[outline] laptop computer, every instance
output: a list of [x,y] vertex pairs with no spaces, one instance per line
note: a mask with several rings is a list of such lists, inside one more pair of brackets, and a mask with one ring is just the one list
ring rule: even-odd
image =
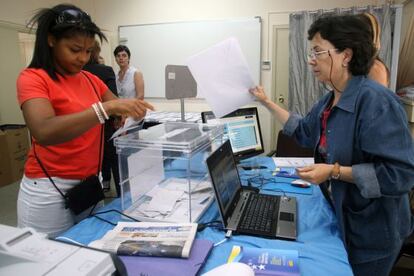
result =
[[240,108],[220,118],[215,118],[213,111],[206,111],[201,113],[202,122],[210,124],[224,124],[224,136],[229,139],[232,146],[232,150],[236,161],[264,153],[264,147],[258,111],[256,107],[243,107],[245,108]]
[[297,234],[297,205],[295,197],[264,194],[260,194],[257,190],[242,186],[234,158],[230,142],[228,140],[208,157],[206,161],[219,208],[219,212],[222,218],[225,230],[233,230],[233,233],[257,236],[268,238],[279,238],[283,239],[296,240]]

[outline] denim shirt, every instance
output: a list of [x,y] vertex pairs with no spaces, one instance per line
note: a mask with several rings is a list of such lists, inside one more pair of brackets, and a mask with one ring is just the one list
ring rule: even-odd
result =
[[[408,193],[414,185],[414,147],[413,140],[409,131],[406,114],[398,98],[393,92],[377,83],[362,76],[354,76],[348,83],[337,105],[333,107],[327,122],[326,134],[327,144],[327,163],[332,164],[337,162],[342,166],[352,166],[353,184],[337,180],[331,180],[331,194],[343,240],[351,263],[361,263],[386,257],[399,247],[403,239],[411,233],[413,226],[409,204]],[[321,129],[321,116],[334,93],[330,92],[323,96],[320,101],[315,104],[309,114],[302,118],[293,112],[284,126],[284,133],[295,137],[298,142],[304,146],[313,147],[317,155],[316,148],[319,142]]]

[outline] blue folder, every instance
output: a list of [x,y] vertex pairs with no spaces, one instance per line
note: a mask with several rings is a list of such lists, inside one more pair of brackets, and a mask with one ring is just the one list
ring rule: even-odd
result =
[[152,257],[126,256],[120,256],[120,259],[124,262],[128,275],[137,275],[156,276],[160,275],[179,276],[191,276],[196,275],[206,261],[207,258],[213,246],[212,241],[201,239],[195,239],[188,259],[180,258]]

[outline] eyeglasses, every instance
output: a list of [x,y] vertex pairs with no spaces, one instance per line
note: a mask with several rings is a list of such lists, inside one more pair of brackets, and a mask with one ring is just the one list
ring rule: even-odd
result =
[[73,25],[87,22],[91,22],[91,17],[85,12],[79,10],[73,9],[68,9],[63,11],[58,15],[56,19],[56,23],[57,25],[64,24],[73,24]]
[[332,50],[338,50],[335,48],[331,48],[331,49],[319,51],[314,51],[316,50],[311,49],[308,55],[308,59],[310,60],[314,60],[318,59],[320,55],[327,53],[328,53]]

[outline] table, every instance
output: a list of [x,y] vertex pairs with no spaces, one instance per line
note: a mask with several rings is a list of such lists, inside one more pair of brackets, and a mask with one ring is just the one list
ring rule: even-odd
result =
[[[201,272],[206,272],[226,262],[233,245],[241,245],[247,247],[256,247],[286,249],[293,249],[299,251],[299,263],[301,275],[338,275],[353,275],[348,261],[347,254],[341,239],[336,218],[333,211],[318,187],[314,186],[311,194],[285,193],[297,197],[298,221],[298,234],[297,241],[274,240],[242,235],[233,235],[231,239],[219,245],[213,249]],[[114,227],[96,218],[87,218],[65,232],[62,236],[84,244],[100,238],[109,230]],[[197,234],[196,238],[208,239],[216,243],[224,239],[224,232],[217,229],[209,227]],[[201,223],[219,219],[218,209],[214,201],[202,218]],[[266,173],[271,172],[274,167],[272,159],[267,157],[250,158],[247,163],[263,164],[270,169]],[[278,190],[286,180],[277,178],[276,183],[268,184],[265,193],[281,194]],[[115,223],[120,220],[120,215],[114,212],[110,212],[99,216]],[[116,199],[98,211],[113,209],[121,210],[120,200]],[[242,179],[246,179],[246,172],[240,172]],[[272,184],[275,189],[272,192]]]

